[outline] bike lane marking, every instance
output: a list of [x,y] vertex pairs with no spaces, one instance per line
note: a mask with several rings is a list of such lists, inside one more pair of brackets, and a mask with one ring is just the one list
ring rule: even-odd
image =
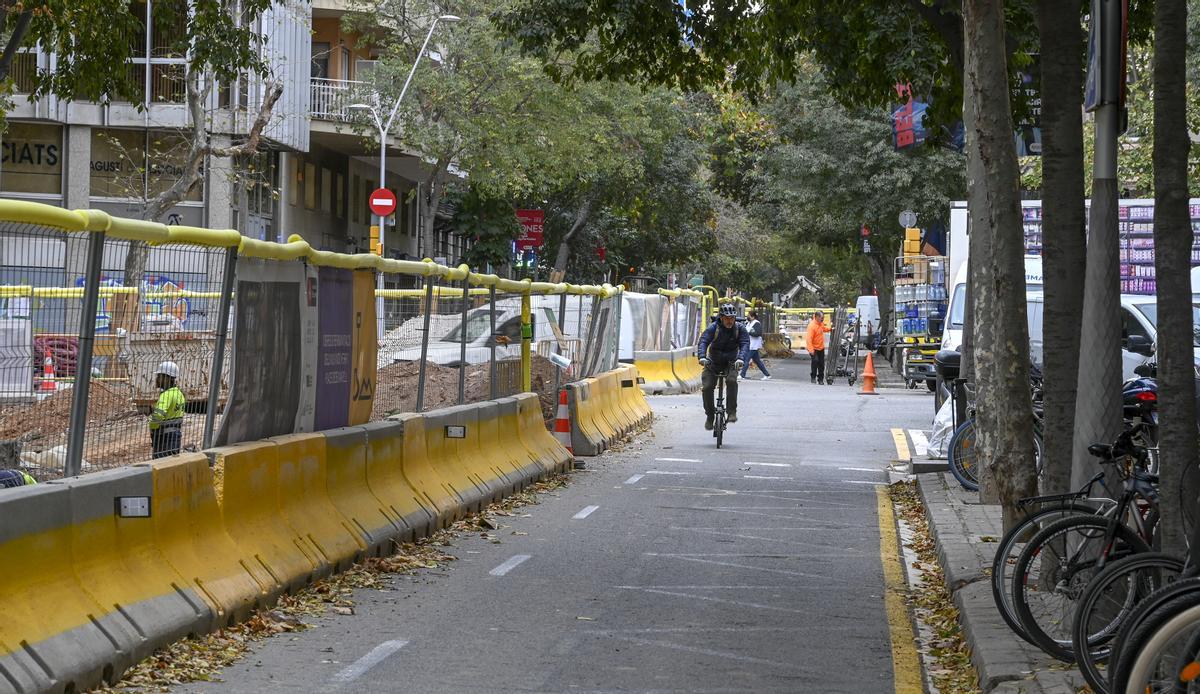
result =
[[599,509],[599,505],[590,505],[585,507],[574,515],[571,519],[580,520],[585,519],[595,511]]
[[349,683],[359,678],[371,669],[408,644],[408,640],[389,640],[380,644],[356,661],[334,675],[331,680],[338,683]]
[[503,576],[527,560],[531,558],[531,555],[516,555],[488,572],[493,576]]
[[630,485],[635,484],[642,479],[646,475],[642,474],[635,474],[628,478],[623,484]]

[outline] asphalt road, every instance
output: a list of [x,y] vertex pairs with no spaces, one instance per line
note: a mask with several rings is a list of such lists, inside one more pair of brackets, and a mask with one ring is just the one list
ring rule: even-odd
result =
[[888,620],[885,614],[876,491],[897,453],[889,429],[928,426],[932,408],[928,392],[887,389],[877,398],[857,396],[847,385],[809,385],[806,361],[776,362],[773,381],[743,381],[738,424],[731,424],[721,451],[704,429],[699,395],[654,397],[655,429],[618,453],[592,458],[569,486],[527,509],[531,518],[505,518],[498,545],[472,536],[449,550],[460,559],[443,568],[393,580],[390,590],[359,591],[357,615],[322,617],[317,629],[272,639],[221,675],[225,682],[180,687],[189,692],[353,691],[358,692],[894,692]]

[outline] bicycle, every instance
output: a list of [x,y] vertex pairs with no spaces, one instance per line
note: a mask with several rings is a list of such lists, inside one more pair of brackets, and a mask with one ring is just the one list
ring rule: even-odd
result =
[[1184,567],[1184,562],[1178,558],[1160,552],[1149,552],[1125,558],[1111,564],[1096,576],[1085,588],[1075,615],[1072,631],[1073,647],[1077,666],[1096,694],[1107,694],[1109,681],[1108,672],[1102,667],[1110,658],[1113,643],[1122,625],[1140,601],[1160,588],[1178,579]]
[[[1153,543],[1158,519],[1156,477],[1145,471],[1148,455],[1146,449],[1135,444],[1133,440],[1141,431],[1139,424],[1121,434],[1113,444],[1093,444],[1087,449],[1105,465],[1111,465],[1123,481],[1123,491],[1111,513],[1103,515],[1071,516],[1052,523],[1034,536],[1023,550],[1014,569],[1013,604],[1016,617],[1030,640],[1049,655],[1068,662],[1074,660],[1072,633],[1061,633],[1074,626],[1075,608],[1087,584],[1111,562],[1126,556],[1148,552]],[[1128,514],[1134,527],[1124,524]]]
[[[949,444],[947,456],[949,470],[964,488],[969,491],[978,491],[979,487],[975,461],[976,422],[973,411],[970,417],[954,431]],[[1034,416],[1034,440],[1035,466],[1039,479],[1042,473],[1044,449],[1040,417]]]
[[1036,507],[1024,519],[1005,534],[998,545],[992,564],[991,583],[994,601],[1003,619],[1014,632],[1034,646],[1032,641],[1022,627],[1016,615],[1012,600],[1011,570],[1031,537],[1050,524],[1067,516],[1102,514],[1110,513],[1116,506],[1116,501],[1107,497],[1093,495],[1092,490],[1097,483],[1103,486],[1104,472],[1099,472],[1076,492],[1063,494],[1028,497],[1018,501],[1018,505],[1023,508]]
[[715,395],[714,422],[713,435],[716,440],[716,446],[719,450],[723,443],[723,435],[727,425],[725,408],[724,403],[724,391],[726,375],[722,373],[717,375],[717,386]]

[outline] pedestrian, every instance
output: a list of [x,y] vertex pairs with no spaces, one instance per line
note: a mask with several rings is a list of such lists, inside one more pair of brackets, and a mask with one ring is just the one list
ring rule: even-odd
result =
[[11,488],[20,486],[35,485],[38,481],[22,470],[16,469],[2,469],[0,472],[0,488]]
[[174,362],[166,361],[160,364],[155,372],[155,384],[161,391],[160,397],[151,415],[148,423],[154,459],[175,455],[180,452],[182,445],[182,431],[186,398],[177,385],[179,367]]
[[806,348],[809,353],[811,362],[810,379],[812,383],[823,383],[825,379],[825,334],[830,332],[831,328],[824,324],[822,311],[815,311],[806,331]]
[[712,431],[715,425],[715,405],[714,390],[719,378],[725,378],[727,406],[727,423],[736,423],[738,402],[737,373],[744,365],[748,351],[750,338],[744,327],[736,322],[736,308],[731,304],[721,304],[719,312],[719,320],[709,325],[700,337],[697,349],[697,357],[704,368],[702,376],[702,400],[706,416],[705,429]]
[[762,325],[755,310],[750,310],[748,314],[746,329],[750,337],[749,348],[749,358],[744,364],[741,371],[740,377],[745,380],[751,361],[763,373],[762,380],[770,380],[771,377],[761,357],[760,352],[763,346],[763,332]]

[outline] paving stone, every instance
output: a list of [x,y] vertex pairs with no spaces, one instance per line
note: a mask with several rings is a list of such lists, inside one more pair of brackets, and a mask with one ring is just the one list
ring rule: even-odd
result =
[[1002,519],[999,505],[978,504],[977,496],[964,490],[950,474],[918,476],[918,488],[924,505],[948,586],[959,612],[966,640],[972,652],[972,660],[979,674],[981,689],[986,693],[1018,694],[1074,694],[1085,682],[1079,673],[1052,659],[1014,634],[1001,617],[994,603],[988,576],[997,543],[1001,536]]

